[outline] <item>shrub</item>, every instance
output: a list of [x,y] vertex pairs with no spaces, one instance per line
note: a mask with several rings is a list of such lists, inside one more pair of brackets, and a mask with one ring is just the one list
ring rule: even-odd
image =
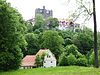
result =
[[21,61],[23,54],[22,56],[21,50],[17,49],[19,50],[13,50],[13,54],[12,52],[7,52],[7,51],[5,52],[1,52],[0,55],[0,70],[6,71],[14,69],[18,69],[20,65]]
[[71,53],[70,53],[67,58],[68,64],[69,65],[75,65],[76,63],[76,57]]
[[44,58],[46,54],[45,53],[41,55],[37,55],[35,60],[36,62],[35,63],[37,67],[42,67],[43,65]]
[[[89,63],[90,65],[94,65],[94,52],[92,52],[90,56]],[[98,52],[98,57],[99,63],[100,65],[100,49]]]
[[87,66],[88,64],[87,65],[87,60],[84,56],[83,58],[78,58],[76,63],[77,63],[78,66]]
[[58,61],[58,65],[61,66],[67,66],[68,65],[67,60],[67,58],[64,52],[63,54],[61,54]]
[[78,57],[82,56],[80,52],[78,52],[78,48],[73,44],[71,45],[67,45],[65,49],[67,49],[65,51],[68,56],[71,52],[76,58],[80,58]]

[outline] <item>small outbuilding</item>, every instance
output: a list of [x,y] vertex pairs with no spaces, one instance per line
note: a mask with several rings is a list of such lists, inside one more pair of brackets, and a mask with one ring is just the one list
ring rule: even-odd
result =
[[22,69],[26,69],[36,67],[35,62],[36,56],[34,55],[27,55],[22,59],[21,68]]

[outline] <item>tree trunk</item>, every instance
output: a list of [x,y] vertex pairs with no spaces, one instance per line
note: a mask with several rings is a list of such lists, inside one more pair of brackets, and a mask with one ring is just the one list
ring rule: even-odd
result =
[[98,56],[97,43],[97,28],[96,19],[96,15],[95,4],[95,0],[93,0],[93,14],[94,26],[94,67],[97,68],[99,67],[98,60]]

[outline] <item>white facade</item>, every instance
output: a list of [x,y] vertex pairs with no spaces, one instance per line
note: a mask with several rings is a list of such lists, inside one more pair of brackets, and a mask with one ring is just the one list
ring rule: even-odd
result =
[[56,58],[55,57],[49,49],[47,49],[46,54],[44,58],[43,67],[47,68],[48,67],[56,67]]
[[80,28],[80,24],[75,23],[74,24],[72,20],[62,19],[58,19],[59,21],[59,25],[58,29],[63,30],[67,30],[71,29],[75,31],[77,28]]

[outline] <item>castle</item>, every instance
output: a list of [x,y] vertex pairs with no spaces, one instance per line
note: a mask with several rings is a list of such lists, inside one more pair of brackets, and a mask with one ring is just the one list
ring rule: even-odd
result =
[[45,19],[50,18],[48,17],[53,17],[53,12],[54,11],[45,9],[45,7],[44,5],[42,9],[40,8],[36,8],[35,11],[35,18],[37,14],[42,14]]

